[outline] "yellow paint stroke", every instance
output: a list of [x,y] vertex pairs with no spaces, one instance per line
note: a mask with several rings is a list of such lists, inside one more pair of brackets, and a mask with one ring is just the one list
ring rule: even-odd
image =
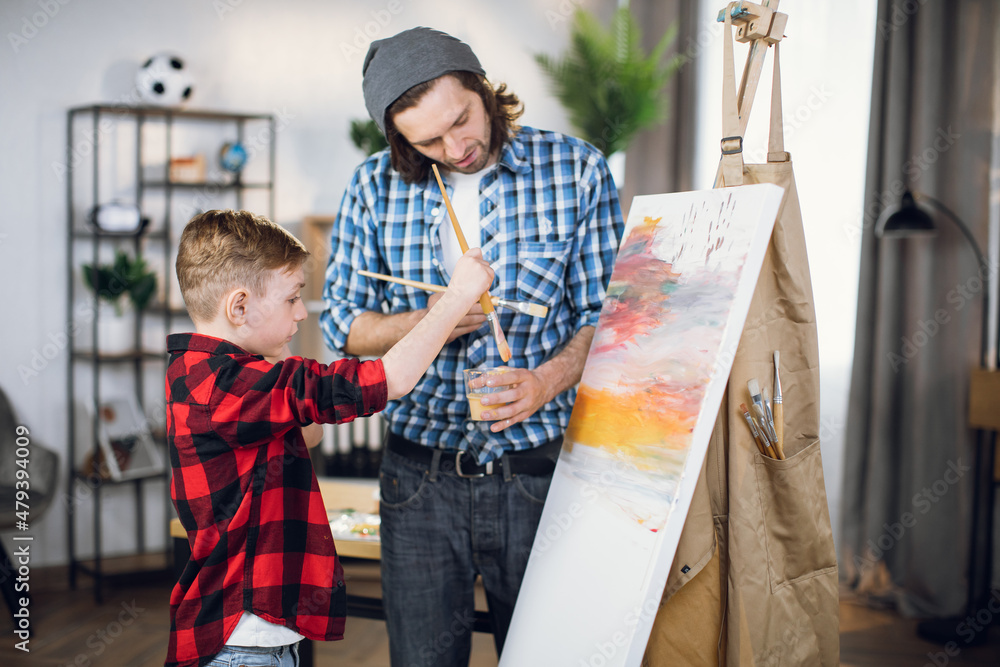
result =
[[567,432],[567,438],[572,442],[603,449],[616,456],[627,458],[639,468],[655,468],[655,460],[644,463],[651,446],[675,450],[683,450],[690,446],[690,438],[697,419],[700,396],[665,394],[654,389],[626,392],[598,389],[581,384]]

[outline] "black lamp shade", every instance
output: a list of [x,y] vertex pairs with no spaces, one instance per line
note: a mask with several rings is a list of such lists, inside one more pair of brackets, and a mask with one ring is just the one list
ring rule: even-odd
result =
[[876,234],[881,237],[897,237],[921,235],[932,235],[936,233],[936,228],[930,215],[918,206],[911,192],[908,190],[903,193],[899,209],[884,218],[882,224],[877,227]]

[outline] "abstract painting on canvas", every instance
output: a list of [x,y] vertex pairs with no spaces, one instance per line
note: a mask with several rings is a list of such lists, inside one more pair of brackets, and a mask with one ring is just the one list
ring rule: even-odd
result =
[[531,665],[571,665],[575,667],[639,666],[692,496],[784,190],[770,183],[722,189],[636,197],[633,201],[622,242],[524,578],[500,664],[504,667]]

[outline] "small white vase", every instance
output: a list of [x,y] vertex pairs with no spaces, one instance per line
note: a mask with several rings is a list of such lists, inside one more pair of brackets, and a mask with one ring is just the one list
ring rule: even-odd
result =
[[121,354],[135,351],[135,314],[130,304],[124,305],[122,313],[118,313],[112,304],[101,303],[99,307],[97,329],[97,351],[102,354]]

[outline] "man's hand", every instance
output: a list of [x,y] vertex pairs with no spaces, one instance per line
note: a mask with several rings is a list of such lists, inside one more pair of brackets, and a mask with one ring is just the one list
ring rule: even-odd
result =
[[[512,368],[502,375],[489,378],[487,383],[494,386],[513,385],[510,389],[482,396],[481,404],[485,407],[482,416],[484,420],[497,422],[490,426],[491,432],[499,432],[512,425],[525,420],[562,392],[580,382],[584,365],[592,340],[595,328],[591,326],[583,326],[560,352],[534,370]],[[487,410],[487,406],[497,406]]]
[[[450,334],[447,342],[451,342],[461,336],[478,330],[487,320],[480,304],[476,301],[471,307],[469,311]],[[443,293],[435,293],[429,296],[427,305],[428,311],[443,295]]]
[[[496,421],[490,427],[491,432],[499,432],[512,425],[524,421],[552,399],[555,395],[550,395],[550,389],[535,371],[514,368],[489,379],[487,385],[513,385],[508,389],[500,392],[483,395],[481,401],[483,408],[482,418],[487,421]],[[487,410],[487,406],[495,406]]]

